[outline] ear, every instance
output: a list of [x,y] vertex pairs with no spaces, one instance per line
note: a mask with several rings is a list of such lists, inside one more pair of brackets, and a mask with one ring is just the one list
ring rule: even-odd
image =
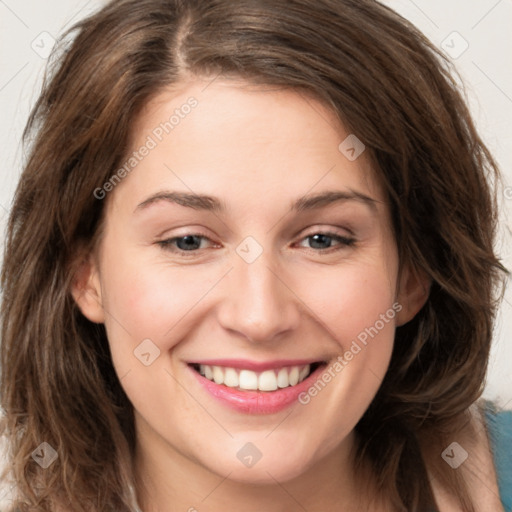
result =
[[403,308],[396,314],[396,325],[400,326],[412,320],[424,305],[428,298],[432,281],[430,277],[423,271],[413,270],[409,265],[405,265],[402,271],[399,288],[397,291],[397,301]]
[[97,264],[92,253],[87,258],[82,260],[78,265],[75,271],[71,287],[71,292],[74,299],[83,315],[92,322],[99,323],[104,323],[104,311],[102,302],[101,283]]

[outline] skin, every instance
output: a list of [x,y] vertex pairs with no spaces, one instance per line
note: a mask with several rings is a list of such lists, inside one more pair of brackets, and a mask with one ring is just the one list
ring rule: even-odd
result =
[[[483,403],[474,403],[467,412],[467,423],[457,434],[455,439],[468,453],[468,457],[462,465],[457,468],[468,487],[468,493],[477,512],[485,512],[490,511],[505,512],[501,502],[496,473],[490,443],[489,434],[480,407]],[[427,464],[435,498],[441,512],[464,512],[459,503],[446,487],[438,469],[444,463],[439,455],[446,447],[438,445],[434,442],[428,446],[423,447],[428,460]]]
[[[428,299],[428,280],[403,267],[400,289],[397,285],[399,266],[388,206],[364,152],[352,162],[337,148],[349,133],[320,102],[289,90],[264,89],[222,79],[206,82],[197,79],[163,92],[146,105],[133,129],[132,151],[143,145],[152,131],[193,95],[199,103],[107,196],[104,232],[96,252],[90,256],[74,286],[74,296],[86,318],[106,325],[115,370],[134,408],[137,437],[136,469],[144,483],[137,496],[144,511],[190,510],[206,511],[235,510],[278,512],[303,507],[309,512],[366,509],[376,497],[372,485],[353,472],[354,427],[375,395],[388,368],[396,327],[410,321]],[[401,309],[318,395],[305,406],[298,403],[276,414],[250,415],[230,410],[203,391],[185,362],[218,357],[266,361],[286,358],[324,360],[331,364],[349,349],[353,340],[398,301]],[[203,212],[162,200],[144,208],[136,208],[150,196],[163,190],[202,193],[218,197],[226,206],[226,213]],[[299,213],[291,211],[290,202],[308,193],[352,189],[375,199],[375,210],[360,201],[346,201]],[[181,255],[176,243],[163,247],[158,242],[189,234],[203,235],[200,248]],[[144,366],[133,354],[143,339],[151,339],[161,353],[150,366]],[[235,250],[248,235],[254,238],[264,252],[249,265]],[[249,469],[235,455],[249,441],[262,453],[262,458]],[[356,239],[354,245],[343,245],[334,238],[316,247],[309,236],[327,232]],[[384,503],[373,503],[371,510],[388,510]]]

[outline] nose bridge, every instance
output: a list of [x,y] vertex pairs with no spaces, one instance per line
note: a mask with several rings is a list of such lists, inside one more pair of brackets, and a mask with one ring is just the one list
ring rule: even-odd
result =
[[224,299],[222,313],[220,318],[224,328],[237,331],[252,341],[270,341],[280,333],[291,329],[297,324],[299,315],[293,300],[293,294],[285,284],[284,275],[280,276],[279,266],[274,253],[269,247],[265,249],[250,236],[237,247],[234,257],[233,270],[229,273],[227,293]]

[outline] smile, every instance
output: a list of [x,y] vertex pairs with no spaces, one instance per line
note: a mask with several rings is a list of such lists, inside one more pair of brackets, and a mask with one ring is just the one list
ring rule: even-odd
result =
[[297,385],[310,375],[311,371],[314,370],[318,363],[313,364],[299,365],[278,368],[257,372],[253,370],[202,364],[200,365],[195,365],[195,369],[202,375],[210,381],[243,391],[272,391]]
[[258,363],[245,360],[212,360],[193,363],[187,363],[192,375],[206,393],[211,398],[229,408],[243,414],[271,414],[276,413],[298,402],[299,394],[307,390],[325,369],[326,361],[284,361],[269,363]]

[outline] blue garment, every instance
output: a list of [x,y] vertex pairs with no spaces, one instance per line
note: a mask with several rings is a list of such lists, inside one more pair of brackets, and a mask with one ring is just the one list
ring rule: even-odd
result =
[[512,512],[512,410],[500,410],[493,405],[491,401],[485,401],[485,412],[486,422],[488,429],[490,442],[494,457],[494,462],[496,470],[501,501],[506,512]]

